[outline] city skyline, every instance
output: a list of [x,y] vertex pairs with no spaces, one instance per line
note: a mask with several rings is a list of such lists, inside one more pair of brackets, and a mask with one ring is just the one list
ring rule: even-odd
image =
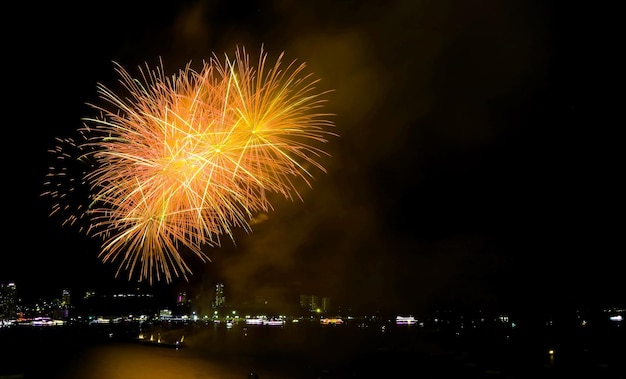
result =
[[131,322],[145,319],[184,322],[206,321],[211,319],[226,320],[236,319],[241,320],[268,318],[294,319],[319,320],[322,324],[367,321],[376,322],[395,322],[399,325],[429,322],[461,323],[455,326],[463,329],[463,324],[503,322],[510,325],[533,329],[555,325],[584,328],[592,324],[594,328],[603,327],[611,323],[619,326],[626,311],[623,303],[606,305],[584,305],[567,309],[546,309],[530,306],[527,310],[516,309],[472,307],[454,308],[441,303],[427,310],[377,308],[375,303],[368,309],[354,309],[344,304],[334,304],[330,298],[313,294],[287,294],[283,302],[277,305],[258,297],[244,299],[226,300],[224,283],[216,283],[214,290],[204,294],[181,292],[167,297],[157,296],[153,293],[140,291],[98,293],[90,291],[80,294],[64,289],[60,297],[41,298],[33,302],[26,302],[18,296],[16,283],[0,283],[0,323],[8,326],[18,321],[25,325],[32,320],[49,319],[52,325],[63,325],[101,319],[105,322]]
[[[617,138],[613,138],[619,105],[609,90],[618,72],[612,57],[614,35],[609,22],[581,28],[579,20],[597,21],[595,11],[575,5],[564,7],[539,1],[487,2],[472,6],[449,0],[433,4],[400,0],[384,6],[354,2],[273,2],[242,5],[239,9],[221,2],[185,1],[159,8],[139,4],[95,3],[83,7],[46,3],[16,11],[33,33],[8,40],[5,64],[10,93],[6,142],[19,142],[20,156],[7,164],[7,227],[3,228],[4,241],[20,241],[16,248],[7,243],[0,264],[0,283],[16,281],[26,297],[39,297],[38,291],[57,293],[64,288],[104,290],[150,288],[156,292],[173,293],[184,287],[200,290],[218,282],[228,283],[236,296],[254,293],[277,300],[285,288],[296,293],[319,293],[341,302],[366,307],[373,302],[393,308],[427,308],[434,304],[478,304],[521,308],[531,304],[547,307],[568,307],[585,303],[612,303],[626,299],[619,256],[623,242],[610,214],[622,211]],[[224,238],[220,247],[204,247],[212,262],[189,261],[193,273],[188,282],[178,277],[170,284],[129,281],[123,273],[116,277],[117,265],[100,262],[98,241],[84,236],[49,215],[52,205],[42,194],[56,138],[70,137],[92,113],[87,103],[97,101],[97,83],[117,87],[113,61],[132,71],[146,62],[153,66],[161,57],[169,74],[177,71],[190,61],[198,65],[212,54],[233,53],[237,46],[247,46],[253,57],[262,45],[273,58],[284,51],[286,60],[299,59],[332,91],[328,105],[340,137],[329,146],[331,156],[323,162],[329,173],[316,177],[312,190],[302,188],[302,200],[276,199],[275,210],[255,215],[252,231],[234,230],[236,243]]]
[[[243,299],[232,299],[228,297],[227,286],[223,283],[215,283],[214,288],[203,292],[190,292],[184,291],[165,295],[151,292],[149,288],[114,292],[110,291],[97,292],[88,290],[80,292],[64,289],[60,293],[50,297],[38,297],[26,299],[21,297],[18,283],[0,283],[0,319],[7,322],[19,319],[30,319],[38,317],[46,317],[59,320],[66,320],[86,317],[85,311],[90,312],[88,316],[104,316],[116,318],[147,312],[151,315],[158,314],[168,310],[173,317],[190,317],[194,315],[201,318],[214,317],[219,310],[221,317],[226,317],[237,310],[255,314],[285,315],[296,316],[308,313],[312,316],[329,315],[337,315],[342,310],[350,313],[357,312],[348,307],[339,305],[331,306],[332,300],[328,297],[312,294],[285,293],[282,301],[276,304],[262,297],[253,295]],[[373,308],[369,312],[375,314],[380,310]]]

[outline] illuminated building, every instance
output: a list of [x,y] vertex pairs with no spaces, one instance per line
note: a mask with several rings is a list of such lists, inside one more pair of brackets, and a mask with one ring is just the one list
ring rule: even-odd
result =
[[224,289],[224,284],[222,283],[217,283],[215,286],[215,294],[213,303],[213,307],[216,308],[220,308],[225,306],[226,304]]
[[314,312],[318,310],[318,297],[314,295],[300,295],[300,307],[309,311]]
[[330,298],[328,297],[322,297],[321,306],[321,311],[325,313],[329,311],[330,311]]
[[307,310],[311,312],[318,312],[325,313],[330,311],[330,297],[322,297],[320,303],[319,297],[315,295],[308,295],[300,294],[300,308]]
[[4,320],[15,319],[17,315],[17,291],[15,283],[11,282],[4,284],[0,284],[0,320]]
[[71,304],[71,295],[69,290],[65,289],[64,289],[62,293],[62,295],[61,304],[66,307],[69,307]]
[[177,315],[186,315],[190,313],[191,311],[191,301],[188,297],[186,292],[179,292],[176,297],[176,302],[175,311]]

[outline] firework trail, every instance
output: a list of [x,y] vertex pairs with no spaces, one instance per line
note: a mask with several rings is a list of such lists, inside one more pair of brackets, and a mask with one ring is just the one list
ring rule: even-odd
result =
[[[253,66],[245,49],[238,48],[232,61],[226,54],[222,61],[215,54],[196,72],[189,64],[175,75],[166,76],[162,64],[154,69],[139,67],[141,79],[133,78],[121,65],[115,64],[126,96],[120,96],[101,84],[97,92],[104,105],[89,105],[98,113],[98,117],[84,119],[85,124],[80,131],[86,139],[75,146],[80,161],[94,162],[80,180],[89,187],[89,208],[70,219],[84,217],[90,220],[88,234],[102,239],[101,257],[103,261],[119,261],[118,273],[127,270],[129,281],[136,272],[140,279],[172,281],[172,275],[186,277],[191,271],[180,251],[187,250],[203,261],[211,260],[202,250],[202,246],[218,246],[223,235],[233,238],[233,227],[251,231],[250,222],[256,214],[273,210],[267,195],[278,192],[288,199],[300,198],[295,181],[302,181],[311,187],[311,167],[326,172],[316,159],[328,153],[317,146],[336,134],[331,131],[333,123],[327,119],[332,115],[319,112],[329,91],[317,92],[315,86],[319,81],[304,73],[305,65],[294,62],[282,69],[282,53],[272,67],[266,70],[266,54],[261,47],[257,68]],[[56,189],[50,195],[60,198]]]

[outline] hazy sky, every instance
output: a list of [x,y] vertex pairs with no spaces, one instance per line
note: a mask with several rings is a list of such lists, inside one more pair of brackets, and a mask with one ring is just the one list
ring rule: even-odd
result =
[[[272,58],[284,50],[286,59],[306,62],[308,70],[321,79],[320,88],[333,90],[328,104],[338,136],[325,146],[332,156],[321,159],[328,172],[315,172],[311,189],[302,188],[303,201],[276,201],[274,211],[262,216],[250,234],[237,230],[235,244],[225,239],[223,247],[205,249],[213,261],[205,264],[189,257],[194,273],[189,282],[197,292],[217,281],[225,281],[233,298],[254,294],[279,302],[286,292],[330,296],[335,304],[367,306],[377,303],[399,308],[420,309],[437,304],[475,303],[496,305],[573,303],[605,300],[604,290],[622,283],[623,273],[616,261],[624,248],[616,227],[607,216],[621,217],[623,185],[618,184],[617,140],[603,132],[616,113],[617,103],[607,92],[616,69],[610,58],[611,30],[580,27],[580,18],[597,23],[593,10],[557,7],[543,1],[371,1],[321,1],[238,2],[239,10],[225,1],[185,1],[156,7],[150,2],[95,1],[80,5],[47,2],[25,4],[11,16],[21,20],[5,34],[4,75],[6,93],[7,167],[4,190],[7,205],[0,282],[15,280],[26,294],[34,294],[33,282],[53,292],[62,287],[113,288],[129,285],[125,277],[114,278],[115,266],[102,264],[98,258],[98,242],[86,239],[48,216],[50,201],[40,197],[55,137],[67,137],[81,126],[81,117],[94,116],[84,103],[97,101],[96,83],[115,84],[114,60],[133,73],[136,66],[156,65],[161,57],[167,70],[173,73],[191,61],[199,64],[213,54],[232,56],[237,46],[245,46],[254,58],[262,43]],[[186,282],[178,280],[159,289],[181,289]],[[616,299],[625,292],[613,289],[608,299]]]

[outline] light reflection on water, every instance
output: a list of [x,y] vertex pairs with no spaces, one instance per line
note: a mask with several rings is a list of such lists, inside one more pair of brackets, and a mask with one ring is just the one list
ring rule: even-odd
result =
[[67,368],[61,373],[65,379],[174,379],[200,379],[204,378],[237,379],[245,379],[248,373],[253,371],[258,373],[260,378],[272,378],[287,379],[289,376],[282,376],[278,373],[272,373],[263,368],[251,367],[243,361],[238,364],[230,362],[221,362],[217,359],[204,359],[194,354],[190,354],[190,350],[156,347],[125,343],[109,344],[92,347],[73,358],[73,364],[66,364]]
[[[156,379],[193,378],[246,379],[249,373],[256,373],[260,379],[270,378],[279,379],[316,378],[314,367],[308,367],[304,360],[314,358],[314,351],[321,347],[320,342],[305,337],[310,334],[297,330],[285,330],[285,328],[240,326],[230,329],[210,325],[205,327],[169,328],[159,328],[147,334],[158,334],[166,344],[173,339],[177,340],[185,334],[184,347],[178,348],[139,344],[134,342],[118,342],[93,346],[83,351],[66,364],[67,368],[62,374],[64,379]],[[324,360],[312,359],[317,364]]]
[[[178,348],[138,344],[123,330],[45,328],[17,329],[0,333],[0,377],[22,373],[24,379],[245,379],[253,371],[260,379],[375,378],[405,378],[407,372],[419,372],[420,377],[435,378],[461,377],[466,378],[561,378],[581,374],[585,377],[623,379],[624,360],[623,334],[613,329],[600,340],[601,332],[589,336],[571,331],[561,335],[529,334],[525,332],[516,336],[482,333],[460,337],[456,334],[444,333],[409,327],[365,328],[346,326],[293,325],[275,327],[236,325],[232,329],[221,325],[161,325],[140,330],[147,335],[158,335],[166,343],[178,340],[184,335],[184,347]],[[331,372],[330,376],[323,376],[322,372]],[[132,336],[140,335],[137,328]],[[556,353],[547,355],[555,347]]]
[[[11,348],[4,347],[8,357],[15,357],[14,368],[8,371],[0,371],[0,376],[25,373],[24,379],[173,379],[177,378],[192,379],[246,379],[249,373],[256,373],[260,379],[282,379],[318,378],[325,369],[368,347],[365,341],[376,341],[367,333],[340,327],[275,327],[238,325],[232,328],[214,325],[198,326],[188,326],[160,327],[142,331],[145,336],[158,335],[165,343],[180,339],[184,335],[184,347],[178,348],[141,344],[126,337],[116,339],[120,331],[104,330],[94,335],[92,327],[76,331],[65,331],[61,328],[51,328],[14,330]],[[91,342],[95,335],[97,343]]]

